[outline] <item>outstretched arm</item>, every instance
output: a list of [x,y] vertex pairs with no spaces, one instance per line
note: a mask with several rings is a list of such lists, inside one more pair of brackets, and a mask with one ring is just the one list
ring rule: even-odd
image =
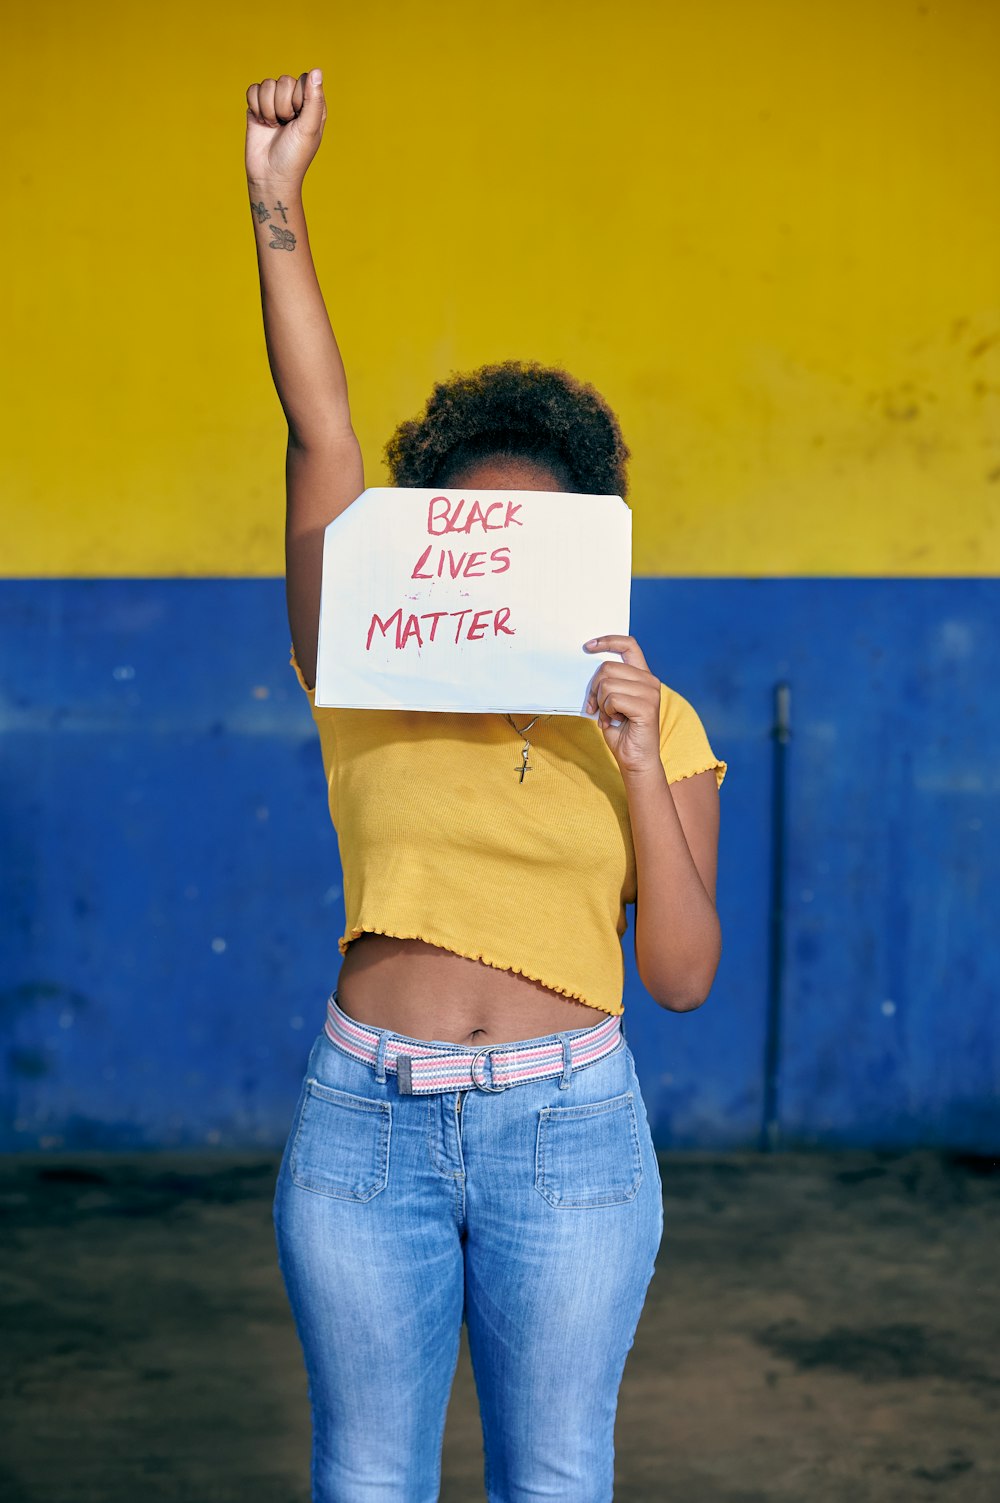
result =
[[287,74],[250,85],[247,91],[246,172],[256,244],[267,355],[276,390],[287,421],[285,559],[288,618],[296,657],[310,687],[315,680],[324,527],[364,491],[363,457],[351,421],[346,374],[312,260],[302,198],[303,177],[320,144],[327,113],[322,85],[308,71],[297,78]]

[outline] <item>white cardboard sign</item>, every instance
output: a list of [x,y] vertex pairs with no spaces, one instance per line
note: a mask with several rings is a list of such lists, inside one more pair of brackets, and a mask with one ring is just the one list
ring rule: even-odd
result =
[[531,491],[479,491],[376,487],[368,489],[325,528],[315,703],[319,706],[471,712],[512,711],[582,715],[588,686],[599,663],[617,655],[585,653],[583,643],[597,635],[629,632],[631,565],[631,512],[620,497]]

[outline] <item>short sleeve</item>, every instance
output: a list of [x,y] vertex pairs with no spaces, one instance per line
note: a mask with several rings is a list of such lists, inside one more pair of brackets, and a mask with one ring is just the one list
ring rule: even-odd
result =
[[661,683],[660,724],[660,753],[668,784],[706,770],[715,769],[717,789],[721,788],[727,769],[727,763],[715,755],[700,718],[692,705],[680,693]]
[[308,695],[311,703],[314,702],[315,689],[310,689],[306,682],[295,653],[294,644],[290,644],[290,664],[293,668],[299,683],[304,692]]

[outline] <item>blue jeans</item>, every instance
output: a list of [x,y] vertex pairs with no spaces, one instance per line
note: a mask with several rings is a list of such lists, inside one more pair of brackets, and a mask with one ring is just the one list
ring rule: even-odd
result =
[[321,1032],[312,1047],[277,1179],[273,1208],[279,1263],[305,1360],[312,1419],[311,1481],[313,1503],[437,1503],[445,1418],[465,1319],[483,1430],[486,1492],[490,1503],[612,1503],[614,1427],[621,1378],[655,1266],[663,1229],[661,1179],[633,1057],[624,1039],[602,1059],[573,1069],[567,1089],[555,1078],[521,1082],[492,1093],[479,1089],[400,1095],[395,1072],[378,1081],[374,1066],[352,1057]]

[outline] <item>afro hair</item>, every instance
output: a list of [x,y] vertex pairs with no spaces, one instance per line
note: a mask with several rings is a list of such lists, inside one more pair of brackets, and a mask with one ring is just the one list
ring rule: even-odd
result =
[[550,467],[568,492],[626,496],[626,465],[629,455],[614,413],[594,387],[578,380],[564,370],[511,359],[454,375],[434,387],[421,417],[401,423],[386,445],[385,454],[392,485],[408,487],[444,486],[474,462],[497,456],[527,458]]

